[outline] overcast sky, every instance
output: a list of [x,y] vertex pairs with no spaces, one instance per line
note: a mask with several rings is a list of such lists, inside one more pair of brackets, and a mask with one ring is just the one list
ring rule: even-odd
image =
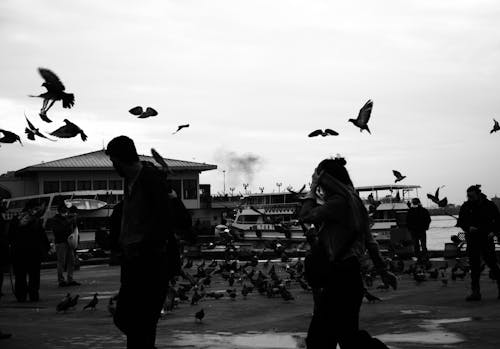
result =
[[[277,182],[298,187],[308,182],[313,168],[322,159],[339,153],[345,156],[355,185],[387,184],[393,182],[392,169],[398,169],[409,177],[405,184],[422,184],[424,193],[434,191],[437,186],[446,185],[442,192],[453,202],[463,202],[465,187],[480,182],[489,195],[500,194],[499,134],[489,135],[494,116],[500,119],[498,110],[500,79],[500,2],[494,0],[386,1],[192,1],[57,1],[1,0],[0,5],[1,78],[0,83],[0,127],[22,134],[25,126],[23,112],[43,131],[53,131],[67,117],[85,130],[90,139],[84,143],[78,138],[56,142],[25,140],[25,146],[3,144],[0,150],[0,173],[32,164],[99,149],[114,136],[125,134],[134,138],[141,153],[147,153],[153,145],[166,157],[218,164],[220,170],[203,174],[200,181],[211,184],[215,192],[222,189],[222,170],[230,166],[220,159],[223,152],[252,153],[262,157],[262,163],[253,180],[254,191],[261,185],[271,192]],[[42,101],[26,95],[43,92],[37,70],[39,66],[53,69],[76,98],[74,109],[63,109],[58,102],[48,114],[55,122],[45,125],[37,115]],[[347,122],[369,98],[374,100],[371,127],[373,135],[363,134]],[[137,120],[126,111],[136,105],[152,106],[160,112],[156,118]],[[338,130],[340,137],[309,139],[306,134],[315,129],[328,127]],[[228,170],[228,186],[236,186],[238,192],[244,179]],[[173,137],[172,132],[182,122],[192,126]]]

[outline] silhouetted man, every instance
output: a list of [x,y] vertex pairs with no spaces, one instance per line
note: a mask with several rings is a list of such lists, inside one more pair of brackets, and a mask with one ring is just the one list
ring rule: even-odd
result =
[[415,254],[419,261],[423,261],[427,260],[427,255],[426,234],[431,222],[431,218],[428,210],[423,207],[422,206],[420,201],[417,197],[412,200],[412,204],[408,212],[407,219],[407,226],[409,230],[414,244]]
[[157,324],[166,296],[170,279],[180,271],[180,258],[174,231],[180,225],[191,225],[190,219],[179,222],[179,217],[189,217],[182,203],[170,189],[164,173],[157,169],[152,163],[139,161],[135,146],[132,140],[124,135],[114,139],[109,143],[106,151],[119,175],[125,179],[124,197],[122,210],[121,227],[118,239],[121,257],[121,285],[114,319],[117,326],[127,337],[127,348],[153,349],[155,344]]
[[482,193],[479,185],[475,185],[468,188],[467,193],[467,200],[461,207],[457,225],[465,231],[467,244],[467,250],[471,271],[471,282],[472,294],[465,299],[468,301],[481,301],[480,287],[481,257],[482,257],[496,279],[499,290],[498,298],[500,299],[500,269],[497,263],[493,239],[495,233],[499,232],[500,216],[497,206]]

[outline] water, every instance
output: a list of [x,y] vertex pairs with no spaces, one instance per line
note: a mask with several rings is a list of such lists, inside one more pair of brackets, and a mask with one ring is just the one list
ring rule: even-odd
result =
[[450,237],[459,233],[462,229],[455,227],[457,220],[449,216],[433,216],[430,228],[427,234],[427,245],[429,250],[436,251],[443,251],[445,243],[451,242]]

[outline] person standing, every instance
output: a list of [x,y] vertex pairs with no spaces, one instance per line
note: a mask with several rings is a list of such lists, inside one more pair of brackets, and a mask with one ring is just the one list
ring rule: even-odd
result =
[[318,228],[317,242],[313,244],[312,252],[306,266],[310,282],[319,293],[315,295],[315,310],[309,328],[306,340],[307,349],[326,348],[336,348],[338,343],[341,349],[369,347],[360,341],[361,337],[359,329],[359,314],[365,290],[361,276],[360,260],[367,250],[384,282],[396,286],[396,277],[388,271],[379,251],[378,245],[371,234],[368,213],[353,184],[345,167],[346,163],[343,158],[323,160],[313,173],[311,188],[299,214],[301,222],[312,224]]
[[464,230],[467,244],[467,251],[471,272],[471,285],[472,293],[466,299],[466,301],[480,301],[482,298],[480,290],[481,258],[482,257],[496,279],[498,287],[498,299],[500,299],[500,269],[497,263],[493,238],[499,231],[500,223],[500,214],[497,206],[482,193],[479,185],[473,185],[467,189],[467,200],[462,206],[459,213],[459,217],[457,225]]
[[[62,203],[58,206],[57,213],[50,221],[50,226],[52,229],[54,237],[54,242],[56,247],[57,265],[57,274],[59,287],[72,286],[79,286],[80,284],[73,279],[75,264],[75,254],[68,242],[68,238],[72,233],[75,227],[74,220],[68,216],[68,209],[65,204]],[[65,269],[67,273],[67,279],[65,279],[64,274]]]
[[419,262],[423,262],[427,261],[428,257],[427,253],[426,234],[429,229],[431,221],[431,217],[428,210],[424,208],[418,198],[414,198],[412,201],[411,206],[408,212],[407,217],[407,226],[412,238],[414,244],[415,254]]
[[41,216],[46,208],[37,205],[35,200],[28,202],[19,216],[13,219],[9,228],[9,240],[11,249],[12,261],[15,279],[15,295],[18,302],[25,302],[29,296],[30,301],[39,302],[40,275],[41,263],[46,256],[50,248],[49,242],[42,224]]
[[180,258],[174,231],[175,226],[191,224],[191,219],[178,222],[178,217],[185,217],[185,207],[170,188],[164,173],[157,169],[151,162],[140,162],[133,140],[125,136],[119,136],[109,142],[106,151],[116,171],[125,181],[121,226],[119,237],[121,268],[121,283],[114,320],[116,325],[127,337],[127,349],[152,349],[155,345],[157,324],[166,296],[170,280],[180,272]]
[[7,222],[4,218],[3,214],[5,213],[5,208],[2,201],[0,203],[0,299],[3,295],[2,290],[3,290],[4,274],[9,271],[9,244],[7,231],[8,227]]

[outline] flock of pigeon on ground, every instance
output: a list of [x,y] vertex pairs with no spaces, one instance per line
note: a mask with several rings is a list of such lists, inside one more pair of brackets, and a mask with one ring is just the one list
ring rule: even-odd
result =
[[[34,97],[41,98],[43,101],[39,115],[42,120],[47,123],[53,122],[48,116],[48,112],[57,101],[61,101],[63,108],[71,109],[75,103],[75,98],[74,94],[65,92],[65,87],[57,75],[50,70],[43,68],[37,69],[44,81],[41,86],[46,88],[46,92],[36,95],[31,95],[28,97]],[[88,137],[80,127],[67,119],[64,119],[64,125],[47,134],[57,138],[72,138],[80,135],[82,141],[86,141]],[[52,141],[56,141],[48,137],[39,130],[28,118],[25,113],[25,117],[27,124],[25,131],[26,137],[30,140],[35,141],[36,137],[47,139]],[[137,106],[129,110],[129,113],[136,116],[141,119],[157,116],[158,112],[153,107],[148,107],[144,110],[142,106]],[[22,145],[21,137],[14,132],[0,128],[0,143],[13,143],[18,142]],[[177,130],[174,134],[185,128],[189,127],[189,124],[179,125]]]
[[[192,259],[185,259],[180,276],[171,281],[161,316],[163,318],[182,305],[197,306],[194,314],[195,322],[201,322],[207,313],[200,303],[225,299],[232,301],[245,301],[251,296],[278,299],[288,303],[294,301],[295,297],[291,291],[298,292],[312,292],[304,276],[304,264],[301,258],[292,263],[287,257],[283,257],[280,263],[259,260],[257,256],[253,256],[249,261],[243,262],[231,258],[221,261],[213,260],[212,262],[202,261],[197,266]],[[428,281],[440,282],[443,288],[448,286],[450,279],[454,282],[459,281],[464,281],[470,271],[469,263],[457,257],[455,265],[450,269],[448,263],[438,268],[434,267],[431,262],[406,265],[397,255],[392,258],[386,258],[387,268],[397,275],[408,275],[414,280],[416,287]],[[364,297],[368,303],[380,302],[383,300],[369,291],[373,290],[389,292],[390,288],[396,289],[397,285],[389,285],[381,283],[375,285],[374,281],[377,276],[377,272],[371,264],[363,262],[362,273],[365,286]],[[56,307],[56,313],[65,313],[70,310],[74,310],[78,305],[79,295],[72,296],[69,292]],[[115,314],[117,294],[108,299],[107,310],[111,316]],[[99,303],[98,294],[94,293],[93,298],[82,309],[96,310]],[[484,264],[481,271],[485,270]]]

